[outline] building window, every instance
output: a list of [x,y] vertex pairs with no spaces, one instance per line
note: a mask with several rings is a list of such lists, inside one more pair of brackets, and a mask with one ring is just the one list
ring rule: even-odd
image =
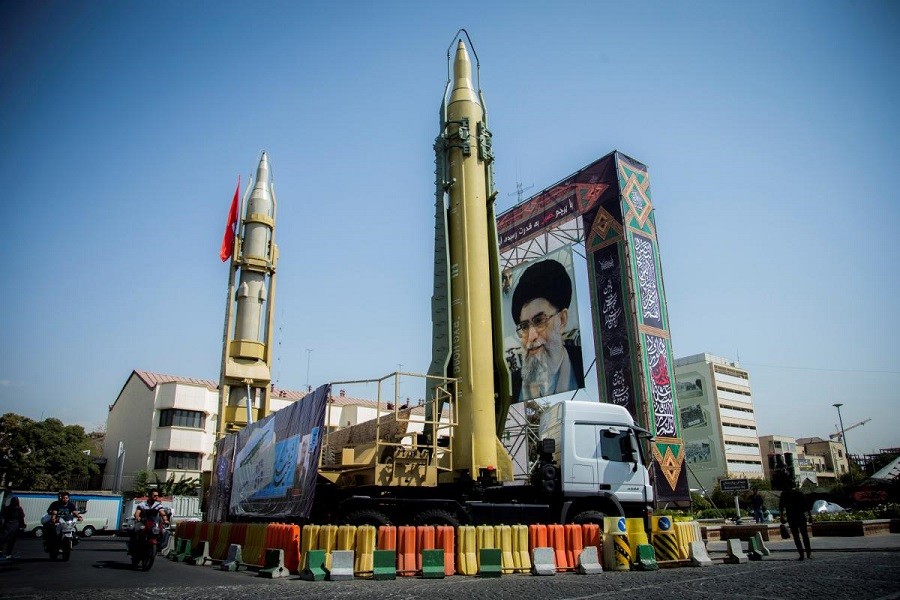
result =
[[155,469],[172,469],[198,471],[200,470],[200,453],[191,452],[157,451],[155,454]]
[[204,429],[204,413],[197,411],[174,409],[166,409],[160,411],[159,426],[163,427],[171,426]]

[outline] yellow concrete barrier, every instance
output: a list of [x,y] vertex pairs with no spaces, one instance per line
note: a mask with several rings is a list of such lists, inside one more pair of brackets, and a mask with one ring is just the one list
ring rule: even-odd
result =
[[374,569],[374,552],[376,541],[376,530],[374,526],[368,525],[364,525],[357,528],[356,533],[356,542],[355,551],[354,570],[356,574],[371,574]]
[[476,528],[473,526],[460,526],[457,531],[457,544],[458,550],[457,573],[463,575],[477,575],[478,571],[477,559]]

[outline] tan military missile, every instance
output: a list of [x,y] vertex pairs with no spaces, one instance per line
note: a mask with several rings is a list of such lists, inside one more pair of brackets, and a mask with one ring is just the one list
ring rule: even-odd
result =
[[[486,123],[483,98],[473,85],[471,61],[465,44],[460,38],[456,47],[452,74],[441,110],[441,133],[436,143],[437,189],[435,264],[435,293],[433,298],[434,352],[430,372],[458,378],[457,397],[458,426],[454,438],[453,469],[467,472],[471,478],[505,478],[504,467],[508,459],[497,440],[495,393],[495,350],[492,308],[492,290],[498,277],[496,238],[494,222],[491,142]],[[446,264],[442,264],[442,247],[445,248]],[[501,354],[500,367],[506,368]]]

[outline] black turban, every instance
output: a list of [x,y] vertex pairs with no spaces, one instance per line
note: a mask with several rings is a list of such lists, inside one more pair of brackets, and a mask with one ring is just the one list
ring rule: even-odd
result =
[[527,303],[538,298],[544,298],[558,310],[568,309],[572,294],[572,283],[566,270],[561,263],[555,260],[547,259],[533,264],[526,269],[519,281],[513,294],[511,311],[514,321],[518,324],[520,320],[521,309]]

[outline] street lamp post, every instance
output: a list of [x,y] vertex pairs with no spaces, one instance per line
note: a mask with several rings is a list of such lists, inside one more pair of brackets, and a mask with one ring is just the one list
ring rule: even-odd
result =
[[848,469],[849,471],[850,459],[850,455],[847,443],[840,409],[843,404],[841,403],[834,403],[833,406],[837,408],[839,418],[839,422],[841,431],[841,437],[844,447],[848,465]]
[[314,349],[306,349],[307,355],[307,366],[306,383],[307,391],[309,391],[309,383],[310,361],[310,357],[313,350]]

